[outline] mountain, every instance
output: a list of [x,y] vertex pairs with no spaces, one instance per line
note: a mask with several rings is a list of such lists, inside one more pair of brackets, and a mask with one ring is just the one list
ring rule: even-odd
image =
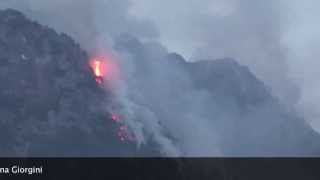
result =
[[[129,85],[130,92],[129,97],[152,113],[157,117],[168,136],[174,139],[174,144],[180,144],[191,152],[183,152],[188,156],[289,156],[317,156],[320,152],[319,134],[314,131],[307,122],[293,111],[289,110],[282,105],[277,98],[273,96],[271,90],[246,67],[241,65],[231,58],[211,60],[201,60],[193,62],[188,62],[179,54],[167,52],[162,46],[147,42],[142,42],[126,34],[118,39],[115,46],[117,50],[130,56],[128,64],[134,64]],[[219,149],[217,153],[209,153],[206,149],[213,151]],[[138,97],[134,94],[144,94]]]
[[0,156],[134,156],[138,156],[140,152],[148,156],[148,152],[142,150],[138,151],[134,144],[120,142],[117,136],[117,125],[112,122],[110,113],[103,109],[110,100],[110,94],[98,86],[89,64],[89,58],[86,52],[82,50],[77,43],[65,34],[58,34],[52,29],[31,21],[18,11],[9,9],[0,11],[0,113],[0,137],[2,145]]
[[158,43],[142,42],[129,35],[122,35],[115,40],[115,50],[120,54],[126,54],[123,62],[131,67],[124,67],[124,72],[128,74],[126,98],[137,107],[133,114],[137,114],[133,119],[139,122],[146,137],[151,137],[145,144],[138,146],[132,142],[122,142],[117,136],[119,125],[112,121],[112,112],[105,110],[112,105],[113,94],[98,85],[89,64],[89,56],[72,38],[63,33],[59,34],[50,28],[31,21],[18,11],[10,9],[0,11],[0,135],[1,144],[0,156],[163,156],[163,147],[171,146],[181,151],[182,155],[211,155],[209,151],[218,147],[222,156],[304,156],[319,155],[320,151],[319,136],[304,120],[282,106],[267,87],[251,73],[249,69],[239,64],[234,59],[206,60],[188,63],[180,54],[170,53]]
[[320,152],[319,134],[314,131],[306,122],[293,111],[287,109],[272,95],[271,90],[253,75],[247,67],[239,65],[237,62],[231,59],[221,59],[214,61],[202,61],[189,64],[189,68],[193,75],[195,84],[198,88],[210,91],[212,100],[219,104],[219,110],[214,110],[216,114],[220,114],[222,118],[218,118],[216,125],[221,132],[219,133],[222,137],[224,151],[226,155],[235,156],[317,156]]

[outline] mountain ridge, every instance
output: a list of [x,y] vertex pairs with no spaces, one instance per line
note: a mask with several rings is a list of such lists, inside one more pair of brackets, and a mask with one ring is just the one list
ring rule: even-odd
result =
[[[0,11],[0,83],[0,110],[1,118],[0,125],[3,148],[0,152],[0,156],[161,156],[158,144],[152,140],[138,148],[135,144],[119,142],[116,135],[116,126],[112,121],[110,112],[104,110],[105,106],[109,106],[111,94],[98,86],[89,63],[89,56],[73,39],[64,33],[58,34],[52,29],[29,20],[19,12],[11,9]],[[168,124],[170,119],[179,118],[194,110],[192,94],[200,95],[199,102],[205,102],[196,112],[210,121],[218,134],[218,143],[223,152],[222,156],[274,156],[319,155],[320,151],[319,136],[300,118],[284,109],[266,86],[252,74],[248,68],[239,64],[233,59],[210,60],[193,62],[187,62],[178,54],[166,52],[161,46],[144,43],[133,37],[123,35],[116,43],[115,48],[119,53],[124,52],[132,56],[132,62],[137,68],[133,75],[129,85],[129,93],[135,94],[137,91],[145,96],[141,99],[136,98],[138,104],[142,104],[154,112],[160,120],[161,126],[168,132],[168,136],[176,145],[179,138],[170,129],[177,129]],[[181,110],[167,113],[168,109],[174,111],[181,106]],[[141,85],[146,85],[145,89],[140,89]],[[183,106],[190,102],[191,106]],[[189,88],[193,88],[189,95]],[[151,76],[146,76],[146,71]]]

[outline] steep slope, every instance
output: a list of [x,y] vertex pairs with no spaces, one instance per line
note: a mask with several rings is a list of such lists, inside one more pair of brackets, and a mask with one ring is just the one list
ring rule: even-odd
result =
[[[0,84],[0,133],[1,143],[0,156],[116,156],[139,155],[135,144],[120,142],[117,136],[117,126],[112,122],[110,113],[105,110],[109,102],[108,93],[100,88],[96,83],[91,69],[88,63],[88,55],[71,38],[64,34],[57,34],[54,30],[29,20],[17,11],[8,9],[0,12]],[[148,155],[146,151],[140,150],[143,154]]]

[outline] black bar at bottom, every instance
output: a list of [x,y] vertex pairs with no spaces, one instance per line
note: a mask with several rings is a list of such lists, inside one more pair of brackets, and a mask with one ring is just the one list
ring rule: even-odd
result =
[[79,179],[97,180],[101,179],[106,180],[128,179],[133,180],[146,180],[159,179],[163,180],[172,179],[188,179],[192,180],[209,179],[218,180],[222,179],[229,180],[294,180],[320,180],[320,158],[29,158],[25,159],[13,158],[0,158],[0,179],[50,179],[55,180],[72,179],[81,180]]

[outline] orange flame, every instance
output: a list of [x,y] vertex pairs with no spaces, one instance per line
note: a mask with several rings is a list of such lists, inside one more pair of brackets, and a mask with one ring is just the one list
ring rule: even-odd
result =
[[102,76],[101,69],[101,61],[94,60],[94,72],[96,77],[101,77]]
[[92,69],[97,83],[100,84],[105,83],[103,82],[109,83],[107,84],[114,83],[119,77],[119,70],[117,65],[113,59],[114,58],[109,57],[105,56],[107,57],[95,58],[94,58],[90,61],[90,65]]
[[105,71],[104,66],[102,61],[97,59],[93,59],[90,64],[93,70],[95,77],[96,81],[98,84],[102,84],[103,82],[104,77],[105,73]]

